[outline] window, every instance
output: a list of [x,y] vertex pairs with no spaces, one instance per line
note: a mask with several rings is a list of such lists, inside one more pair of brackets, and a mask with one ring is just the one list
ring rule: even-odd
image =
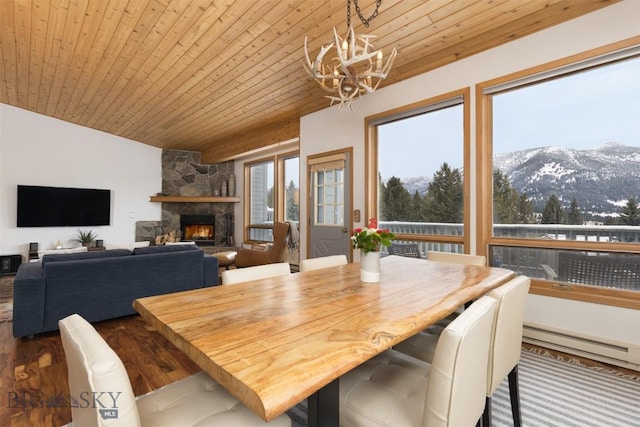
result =
[[249,186],[248,211],[249,211],[248,230],[248,240],[267,241],[272,241],[272,227],[274,219],[274,161],[264,161],[246,166]]
[[366,162],[374,174],[369,173],[369,180],[377,184],[367,191],[372,201],[371,210],[383,226],[392,230],[400,240],[420,243],[422,253],[426,254],[429,249],[456,252],[463,252],[466,241],[465,235],[466,213],[465,202],[467,191],[468,155],[468,109],[466,105],[469,90],[463,90],[407,107],[399,112],[395,111],[367,119],[372,137],[369,151],[371,159]]
[[269,242],[273,241],[272,229],[274,221],[299,221],[299,158],[297,153],[288,153],[267,158],[245,164],[245,192],[248,202],[245,206],[246,241]]
[[344,225],[344,176],[345,160],[339,160],[322,164],[312,165],[311,168],[313,179],[314,199],[314,225]]
[[284,220],[294,221],[299,224],[300,198],[299,183],[299,158],[297,155],[294,157],[289,157],[282,159],[282,165],[284,169],[285,199],[284,202]]
[[[597,287],[640,291],[640,272],[631,267],[630,259],[640,265],[640,126],[640,47],[634,46],[604,53],[588,54],[567,60],[562,66],[511,77],[481,86],[483,94],[484,142],[490,144],[492,157],[485,159],[484,187],[493,199],[478,202],[492,208],[483,212],[485,227],[480,233],[490,247],[489,256],[492,262],[545,281],[537,284],[555,289],[573,290],[585,285],[579,292],[590,293]],[[581,275],[573,269],[574,263],[582,263],[582,268],[594,270],[594,275]]]

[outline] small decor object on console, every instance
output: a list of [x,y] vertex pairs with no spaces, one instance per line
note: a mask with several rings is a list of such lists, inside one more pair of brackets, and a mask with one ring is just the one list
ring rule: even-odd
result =
[[364,282],[378,282],[380,277],[380,249],[382,245],[387,247],[391,245],[391,241],[396,236],[387,229],[378,229],[377,219],[374,218],[369,220],[367,228],[358,228],[354,229],[351,237],[353,247],[361,250],[361,280]]
[[93,233],[91,230],[87,231],[82,230],[78,230],[77,234],[77,238],[75,240],[79,242],[84,246],[89,247],[94,240],[98,237],[98,235]]
[[221,185],[220,194],[221,197],[227,197],[227,181],[223,181]]

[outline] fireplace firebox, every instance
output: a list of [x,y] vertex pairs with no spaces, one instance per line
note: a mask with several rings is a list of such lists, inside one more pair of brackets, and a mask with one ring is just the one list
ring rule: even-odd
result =
[[215,215],[180,215],[180,228],[183,241],[184,240],[193,241],[200,246],[207,246],[215,244]]

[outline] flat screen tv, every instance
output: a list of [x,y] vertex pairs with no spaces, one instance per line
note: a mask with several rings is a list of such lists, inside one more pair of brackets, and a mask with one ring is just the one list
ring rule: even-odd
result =
[[111,194],[110,190],[37,186],[17,185],[17,227],[86,226],[110,225],[110,210]]

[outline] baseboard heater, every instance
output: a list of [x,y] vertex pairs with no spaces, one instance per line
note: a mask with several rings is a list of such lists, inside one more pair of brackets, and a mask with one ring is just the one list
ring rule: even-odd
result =
[[576,333],[553,328],[548,326],[529,323],[525,323],[523,330],[523,341],[531,344],[606,363],[636,370],[640,370],[640,347],[626,343]]

